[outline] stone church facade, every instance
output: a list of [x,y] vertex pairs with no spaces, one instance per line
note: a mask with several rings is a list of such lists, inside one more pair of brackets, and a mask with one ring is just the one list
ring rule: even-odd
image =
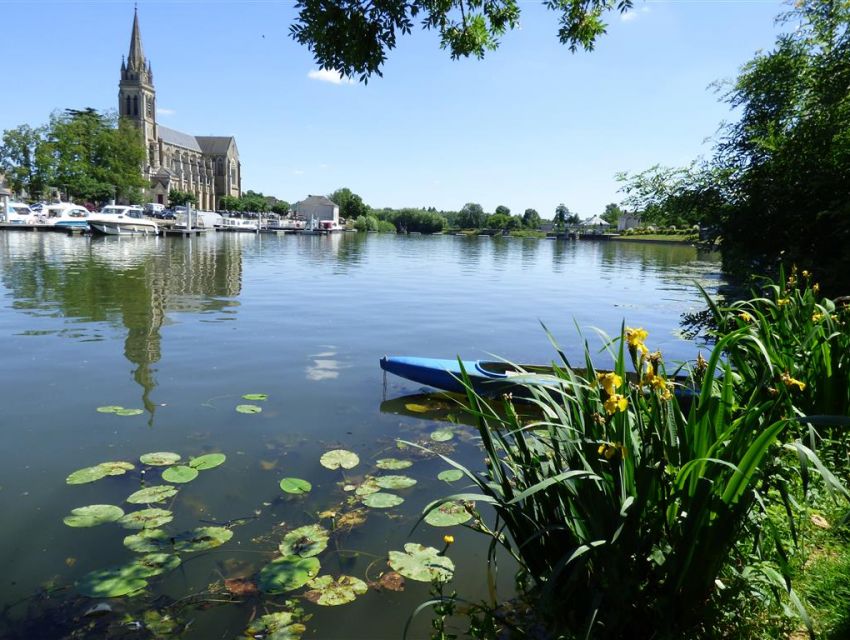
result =
[[136,123],[142,133],[147,154],[147,160],[143,168],[143,175],[151,182],[146,194],[148,202],[168,204],[168,192],[173,189],[194,194],[197,199],[197,208],[203,210],[219,210],[221,196],[241,196],[241,168],[235,138],[231,136],[195,136],[177,131],[158,124],[156,120],[156,95],[151,67],[143,52],[137,10],[134,17],[128,58],[122,60],[118,99],[120,116]]

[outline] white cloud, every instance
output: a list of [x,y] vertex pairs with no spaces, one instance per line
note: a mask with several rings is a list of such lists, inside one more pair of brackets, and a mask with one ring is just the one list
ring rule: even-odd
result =
[[621,21],[626,22],[630,22],[636,20],[642,14],[647,14],[652,10],[648,7],[644,6],[637,10],[631,10],[625,13],[620,14]]
[[157,115],[167,116],[171,116],[176,114],[176,111],[172,109],[164,108],[157,108]]
[[324,69],[320,69],[318,70],[312,70],[308,72],[307,77],[311,79],[339,85],[340,84],[352,84],[355,82],[350,78],[344,76],[336,70]]

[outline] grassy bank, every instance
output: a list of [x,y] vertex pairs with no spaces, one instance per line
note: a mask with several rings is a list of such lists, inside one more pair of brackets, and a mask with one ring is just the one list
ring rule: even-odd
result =
[[622,235],[611,238],[618,241],[639,242],[653,242],[683,244],[692,244],[698,241],[698,236],[694,235],[685,236],[681,235],[659,234],[649,234],[645,235]]

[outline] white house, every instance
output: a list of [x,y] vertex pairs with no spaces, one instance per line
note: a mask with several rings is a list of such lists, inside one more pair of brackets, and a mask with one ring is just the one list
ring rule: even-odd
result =
[[332,221],[333,226],[337,226],[339,222],[339,206],[326,197],[309,195],[305,200],[297,203],[292,207],[297,217],[302,217],[309,222],[312,218],[318,221]]

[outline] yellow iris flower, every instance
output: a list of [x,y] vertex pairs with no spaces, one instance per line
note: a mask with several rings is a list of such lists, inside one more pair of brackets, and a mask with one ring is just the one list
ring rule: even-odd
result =
[[616,391],[622,384],[622,378],[615,373],[611,372],[607,373],[597,373],[597,380],[609,396],[614,395]]
[[598,454],[605,457],[606,460],[610,460],[619,453],[623,457],[625,457],[626,451],[625,447],[620,443],[615,443],[607,442],[599,445],[598,450]]
[[625,411],[628,405],[628,399],[620,394],[612,394],[604,403],[604,407],[609,416],[619,411]]
[[796,386],[802,392],[806,387],[806,383],[793,378],[787,373],[782,373],[781,378],[782,382],[789,388]]
[[753,321],[753,317],[748,312],[744,311],[740,313],[739,312],[738,316],[741,320],[747,323],[751,323]]
[[641,328],[630,328],[626,327],[626,338],[629,346],[632,347],[638,348],[643,345],[644,342],[648,336],[648,332]]
[[780,307],[787,305],[791,302],[789,298],[781,298],[777,300],[777,305]]

